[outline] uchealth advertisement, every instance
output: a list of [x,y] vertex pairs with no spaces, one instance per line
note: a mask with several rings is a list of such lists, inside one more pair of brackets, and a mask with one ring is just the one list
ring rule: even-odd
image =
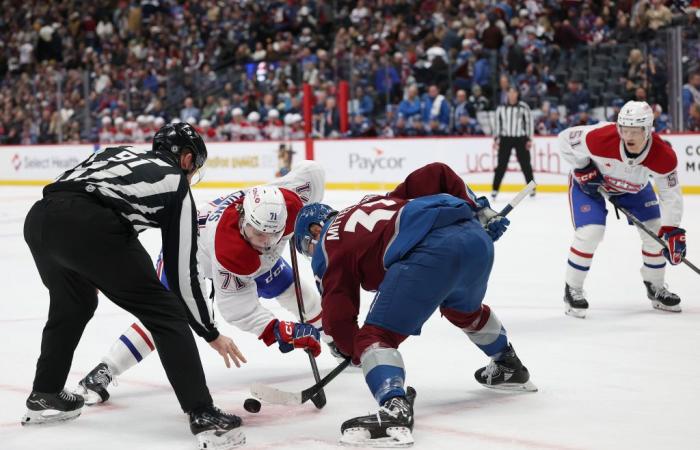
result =
[[[497,159],[497,153],[491,137],[460,138],[366,139],[318,140],[314,142],[314,159],[320,162],[326,170],[327,189],[389,190],[405,179],[410,172],[426,164],[437,161],[447,163],[476,190],[489,192]],[[279,142],[273,141],[252,142],[211,143],[207,145],[209,156],[200,186],[238,188],[266,182],[284,174],[306,155],[304,141]],[[95,151],[97,147],[90,145],[10,146],[0,147],[0,185],[45,185],[66,170],[72,168]],[[530,150],[535,179],[541,192],[566,190],[570,168],[558,151],[556,137],[536,137]],[[685,193],[700,193],[700,134],[675,134],[663,136],[672,144],[678,158],[678,174]],[[513,151],[501,189],[513,191],[523,188],[524,178]],[[133,147],[143,148],[144,144],[137,144]]]
[[[412,171],[428,163],[439,161],[448,165],[465,179],[470,185],[480,190],[489,189],[497,162],[497,154],[491,137],[469,138],[354,140],[326,141],[316,142],[314,148],[315,159],[327,169],[327,177],[330,187],[346,188],[387,189],[399,183]],[[567,183],[569,168],[556,149],[556,137],[535,139],[531,152],[531,160],[537,183],[564,187]],[[524,183],[524,178],[513,152],[503,184],[503,189],[511,185],[521,187]]]

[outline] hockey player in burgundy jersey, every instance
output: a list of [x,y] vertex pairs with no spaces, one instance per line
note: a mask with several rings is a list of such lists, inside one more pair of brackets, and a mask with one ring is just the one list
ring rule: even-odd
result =
[[[325,174],[319,163],[301,160],[289,174],[266,185],[236,192],[198,207],[199,226],[198,255],[203,276],[212,280],[218,309],[225,321],[241,330],[255,334],[269,346],[276,342],[283,354],[295,348],[310,348],[314,354],[320,353],[321,308],[319,295],[313,285],[301,280],[307,323],[303,324],[280,320],[259,300],[276,298],[283,307],[298,317],[298,311],[291,267],[281,256],[288,247],[297,213],[304,203],[320,201],[323,197]],[[111,381],[152,353],[154,349],[151,333],[139,323],[133,323],[119,336],[101,362],[82,380],[76,392],[82,395],[89,405],[106,401],[110,397],[107,388]],[[160,257],[156,267],[159,274],[164,273]],[[161,275],[161,282],[168,288],[167,279]],[[324,335],[324,340],[331,341]]]
[[[517,390],[537,390],[529,380],[529,374],[516,355],[499,320],[487,305],[482,304],[494,258],[493,242],[503,234],[509,222],[490,208],[485,197],[476,198],[457,174],[444,164],[434,163],[413,172],[393,191],[383,196],[367,196],[359,203],[338,212],[323,204],[306,205],[300,212],[295,227],[295,244],[298,250],[312,258],[312,268],[322,295],[324,331],[332,336],[339,351],[361,365],[368,386],[381,408],[377,414],[350,419],[343,424],[341,442],[354,445],[405,446],[412,444],[413,408],[414,389],[404,389],[404,364],[397,346],[410,335],[419,335],[423,324],[438,307],[445,318],[463,331],[493,361],[475,373],[477,381],[487,387]],[[362,327],[358,326],[360,288],[377,293]]]
[[[612,203],[626,209],[667,242],[669,249],[662,249],[657,242],[639,229],[642,242],[642,260],[641,275],[653,308],[674,312],[681,312],[679,296],[669,291],[664,283],[666,259],[672,264],[679,264],[686,252],[685,231],[680,225],[683,209],[682,195],[677,173],[677,158],[672,147],[653,131],[653,113],[648,103],[631,101],[625,104],[618,115],[617,123],[603,123],[591,126],[579,126],[566,129],[558,135],[561,154],[573,167],[569,184],[570,210],[575,231],[573,243],[570,248],[565,284],[565,311],[568,315],[584,318],[588,307],[583,287],[594,253],[604,234],[607,211],[605,201],[599,190],[606,190]],[[653,177],[658,193],[658,199],[648,179]]]

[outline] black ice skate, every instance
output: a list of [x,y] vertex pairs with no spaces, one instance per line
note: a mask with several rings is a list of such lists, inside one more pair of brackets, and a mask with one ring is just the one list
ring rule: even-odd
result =
[[665,285],[661,286],[655,286],[650,282],[644,281],[646,288],[648,298],[652,301],[652,305],[655,309],[672,312],[681,312],[680,301],[681,301],[678,295],[669,291]]
[[564,297],[565,307],[565,314],[579,318],[585,318],[588,307],[589,306],[582,288],[577,288],[571,287],[567,284],[565,284],[565,293]]
[[242,424],[241,418],[235,415],[225,413],[212,405],[198,411],[189,414],[191,432],[196,436],[200,450],[229,450],[243,445],[246,441],[245,436],[240,428]]
[[522,365],[511,344],[508,345],[498,360],[492,361],[486,366],[476,371],[474,375],[477,381],[484,386],[495,389],[506,390],[518,390],[532,392],[536,392],[537,388],[529,379],[529,372],[526,367]]
[[91,406],[100,403],[105,402],[109,399],[110,395],[107,389],[108,385],[113,381],[114,377],[110,368],[104,363],[100,363],[80,381],[78,387],[73,393],[80,395],[84,398],[86,405]]
[[340,444],[352,446],[393,448],[398,447],[409,447],[413,445],[412,429],[414,421],[413,416],[413,408],[416,392],[412,387],[407,387],[406,397],[395,397],[385,401],[381,408],[375,414],[353,418],[343,423],[341,427],[342,435],[340,439]]
[[25,415],[22,419],[22,425],[36,425],[66,421],[74,419],[78,417],[84,404],[82,396],[74,395],[66,391],[62,391],[58,393],[41,393],[33,391],[30,395],[26,402],[27,410]]

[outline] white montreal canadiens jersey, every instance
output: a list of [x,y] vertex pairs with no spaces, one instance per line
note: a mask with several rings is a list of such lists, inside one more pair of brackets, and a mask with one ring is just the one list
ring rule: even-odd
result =
[[605,190],[612,194],[636,193],[640,191],[649,183],[649,179],[653,177],[661,207],[662,225],[671,226],[680,226],[683,209],[682,194],[677,172],[677,157],[672,147],[653,132],[644,150],[635,158],[628,158],[614,123],[605,122],[596,125],[571,127],[561,132],[558,136],[560,150],[564,158],[574,168],[583,168],[592,160],[603,177]]
[[274,315],[260,304],[255,279],[271,270],[287,249],[289,241],[293,234],[293,226],[298,209],[304,204],[321,201],[324,194],[325,174],[320,164],[310,161],[301,161],[285,176],[267,184],[281,188],[290,212],[284,237],[269,253],[261,254],[255,251],[243,238],[238,227],[239,215],[235,207],[241,203],[246,191],[239,191],[202,205],[198,206],[199,230],[199,248],[198,257],[202,274],[212,280],[216,295],[216,301],[220,312],[226,321],[242,330],[260,335]]

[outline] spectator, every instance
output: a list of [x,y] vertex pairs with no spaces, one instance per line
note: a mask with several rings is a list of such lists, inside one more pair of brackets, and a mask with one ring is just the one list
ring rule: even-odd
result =
[[450,107],[449,102],[444,96],[440,94],[438,87],[435,85],[431,85],[428,90],[428,93],[423,96],[422,105],[422,116],[423,122],[428,123],[433,134],[440,133],[446,134],[449,128],[450,120]]
[[420,117],[421,113],[421,101],[418,95],[418,89],[416,85],[410,85],[407,90],[407,97],[399,104],[399,116],[405,120],[410,122],[415,117]]
[[348,136],[353,137],[373,137],[377,135],[376,131],[369,120],[361,114],[356,114],[352,117],[352,121]]
[[357,86],[355,89],[355,93],[354,97],[350,102],[348,110],[349,114],[358,114],[365,119],[372,116],[374,108],[374,104],[372,99],[370,95],[366,94],[364,88],[361,86]]
[[690,109],[693,104],[700,104],[700,70],[699,72],[695,72],[689,75],[687,84],[683,85],[682,96],[684,118],[687,122],[690,113]]
[[651,0],[651,7],[646,12],[646,18],[649,28],[654,31],[671,23],[672,18],[672,14],[669,8],[664,3],[662,0]]
[[481,87],[478,85],[472,86],[472,93],[468,99],[467,107],[470,117],[476,117],[478,112],[490,110],[491,105],[488,99],[483,95]]
[[469,112],[467,106],[467,100],[466,91],[459,89],[456,94],[455,103],[452,109],[450,124],[452,129],[457,125],[460,116],[465,115],[469,116]]
[[563,97],[563,101],[564,105],[567,109],[567,114],[571,115],[583,110],[587,110],[590,105],[590,98],[588,93],[582,86],[582,84],[579,80],[573,79],[568,82],[568,92]]
[[543,115],[538,121],[536,125],[536,132],[540,135],[556,135],[565,129],[566,125],[561,121],[559,112],[556,106],[552,106],[547,115]]
[[324,137],[338,137],[340,130],[340,120],[339,113],[336,107],[336,101],[334,97],[328,97],[325,101],[325,106],[321,116],[320,129],[320,135]]
[[656,104],[651,107],[654,113],[654,128],[657,133],[669,133],[670,129],[669,118],[667,114],[663,113],[663,109],[660,104]]
[[690,106],[689,115],[689,120],[687,130],[693,132],[700,132],[700,103],[694,103]]
[[475,119],[469,116],[465,109],[463,114],[459,115],[456,123],[453,130],[453,134],[458,135],[466,136],[475,135],[483,135],[484,133],[479,124]]
[[496,17],[493,13],[489,18],[489,26],[485,29],[481,35],[482,44],[485,49],[492,50],[499,50],[503,42],[504,38],[503,33],[496,23]]
[[194,103],[192,97],[187,97],[184,102],[184,108],[180,112],[180,117],[179,115],[181,121],[186,122],[189,118],[193,118],[198,121],[200,117],[200,111],[198,108],[194,107]]

